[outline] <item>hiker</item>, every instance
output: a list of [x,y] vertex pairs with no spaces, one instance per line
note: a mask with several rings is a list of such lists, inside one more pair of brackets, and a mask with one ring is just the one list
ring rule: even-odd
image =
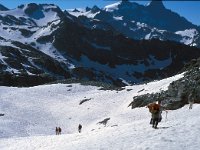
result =
[[58,135],[61,135],[61,131],[62,131],[60,127],[58,127]]
[[189,109],[192,109],[193,103],[195,102],[189,101]]
[[[161,117],[160,110],[160,104],[152,103],[146,106],[148,107],[150,112],[151,112],[152,116],[150,124],[152,124],[152,127],[156,129],[159,121],[159,117]],[[161,119],[160,120],[161,122]]]
[[56,130],[56,135],[60,134],[58,133],[59,131],[57,126],[56,128],[55,132]]
[[189,95],[188,97],[189,109],[192,109],[193,103],[194,105],[195,95],[195,91],[193,89],[192,91]]
[[168,110],[164,109],[166,108],[162,106],[161,101],[161,100],[158,101],[159,109],[159,118],[158,122],[161,122],[162,118],[162,112],[165,111],[166,113],[166,118],[165,116],[166,121],[167,119]]
[[78,127],[78,132],[81,133],[82,125],[80,123]]
[[159,115],[158,122],[161,122],[162,118],[162,112],[164,109],[165,108],[161,105],[161,101],[159,99],[158,103],[159,107]]

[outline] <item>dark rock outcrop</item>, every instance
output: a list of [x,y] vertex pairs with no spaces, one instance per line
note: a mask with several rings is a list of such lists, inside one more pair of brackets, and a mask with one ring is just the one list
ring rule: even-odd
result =
[[162,101],[162,105],[167,109],[177,109],[184,106],[186,104],[188,104],[189,100],[189,96],[192,92],[192,99],[194,99],[194,103],[200,103],[200,58],[196,59],[193,59],[190,63],[186,64],[182,71],[185,71],[184,77],[176,81],[172,82],[169,86],[167,91],[162,91],[161,93],[151,94],[147,94],[132,98],[135,99],[130,103],[129,107],[130,106],[133,108],[139,107],[143,107],[150,103],[160,100]]

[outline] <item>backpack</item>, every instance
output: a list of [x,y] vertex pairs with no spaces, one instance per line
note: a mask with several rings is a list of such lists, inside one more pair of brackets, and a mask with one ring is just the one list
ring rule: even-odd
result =
[[160,105],[155,103],[152,103],[147,106],[149,108],[149,112],[154,113],[158,113],[160,109]]

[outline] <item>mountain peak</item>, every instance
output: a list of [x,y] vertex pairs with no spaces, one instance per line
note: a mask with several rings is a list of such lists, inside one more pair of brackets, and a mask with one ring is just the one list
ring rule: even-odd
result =
[[92,13],[96,13],[102,10],[97,6],[95,6],[97,5],[93,6],[92,10],[91,8]]
[[0,11],[5,11],[10,10],[4,6],[0,4]]
[[148,8],[157,9],[165,9],[164,5],[163,4],[162,0],[152,0],[147,6]]
[[81,12],[79,10],[75,8],[72,12]]
[[86,10],[85,8],[86,12],[91,10],[91,8],[87,7],[86,6]]

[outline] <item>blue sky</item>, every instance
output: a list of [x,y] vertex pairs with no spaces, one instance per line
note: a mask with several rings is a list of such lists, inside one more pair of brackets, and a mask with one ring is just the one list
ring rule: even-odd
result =
[[[49,3],[58,5],[61,9],[78,8],[83,8],[87,6],[91,7],[95,5],[99,6],[101,8],[109,4],[111,4],[117,2],[116,0],[0,0],[0,3],[5,6],[11,9],[15,8],[19,5],[21,4],[32,3]],[[164,1],[164,3],[165,7],[180,14],[182,16],[183,16],[191,22],[197,25],[200,25],[200,1]],[[148,3],[150,1],[136,1],[136,2],[144,5]]]

